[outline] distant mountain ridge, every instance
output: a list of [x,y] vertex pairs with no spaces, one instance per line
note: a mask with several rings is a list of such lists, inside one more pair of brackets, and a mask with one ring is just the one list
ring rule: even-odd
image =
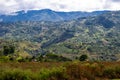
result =
[[25,12],[26,11],[21,11],[14,13],[17,15],[0,15],[0,21],[3,22],[9,22],[24,21],[53,21],[51,22],[62,21],[67,20],[67,21],[75,19],[82,17],[95,16],[106,13],[106,12],[110,12],[108,11],[102,11],[88,12],[74,11],[76,12],[59,12],[48,9],[45,9],[41,10],[33,10]]

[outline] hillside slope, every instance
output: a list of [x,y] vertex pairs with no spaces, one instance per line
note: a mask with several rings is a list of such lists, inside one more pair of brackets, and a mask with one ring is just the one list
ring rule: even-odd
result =
[[5,39],[21,40],[23,41],[28,40],[26,41],[36,42],[41,44],[40,48],[38,49],[39,53],[50,53],[63,54],[64,56],[71,57],[75,57],[80,55],[81,54],[85,54],[89,55],[92,59],[94,58],[100,60],[114,60],[119,59],[120,54],[120,11],[115,11],[117,12],[108,12],[108,13],[97,16],[89,17],[85,18],[87,17],[77,18],[79,19],[63,22],[64,21],[56,22],[37,21],[30,21],[14,22],[10,23],[12,22],[5,23],[7,22],[1,22],[0,25],[0,36]]

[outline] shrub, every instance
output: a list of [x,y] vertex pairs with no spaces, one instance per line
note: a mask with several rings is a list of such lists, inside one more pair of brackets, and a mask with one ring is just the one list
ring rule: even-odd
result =
[[25,59],[24,58],[19,56],[16,60],[19,62],[25,62]]
[[67,79],[67,75],[65,73],[65,68],[64,67],[60,67],[58,68],[46,69],[42,69],[39,74],[41,74],[39,76],[40,80],[66,80]]
[[84,60],[88,59],[88,56],[84,54],[80,56],[79,60],[82,61],[86,61]]
[[32,73],[29,71],[23,71],[18,69],[8,70],[9,69],[2,71],[0,74],[0,80],[32,80],[31,76],[34,76],[30,74]]
[[0,62],[8,62],[9,61],[9,57],[5,56],[0,56]]

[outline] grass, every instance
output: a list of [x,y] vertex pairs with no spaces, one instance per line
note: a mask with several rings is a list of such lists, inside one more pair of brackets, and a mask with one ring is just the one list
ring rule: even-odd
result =
[[120,80],[120,62],[84,62],[74,61],[72,62],[58,62],[60,63],[54,62],[24,62],[20,63],[16,62],[16,63],[11,62],[5,63],[0,63],[0,80]]

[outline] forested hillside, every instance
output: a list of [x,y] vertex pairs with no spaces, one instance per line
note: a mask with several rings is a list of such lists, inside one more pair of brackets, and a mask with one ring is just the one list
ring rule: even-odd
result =
[[[66,57],[73,59],[76,59],[78,55],[84,54],[88,55],[90,60],[119,60],[120,52],[120,11],[116,11],[112,12],[107,12],[107,13],[96,16],[88,17],[82,17],[74,20],[68,21],[53,22],[47,21],[29,21],[9,22],[1,22],[0,25],[0,35],[1,39],[11,40],[19,42],[26,41],[26,43],[23,44],[25,44],[28,42],[27,41],[31,43],[32,44],[39,44],[37,48],[29,50],[27,50],[24,48],[25,49],[27,53],[35,55],[38,54],[43,54],[50,53],[61,54]],[[36,47],[37,46],[33,46],[32,48]],[[28,44],[27,47],[29,46]]]

